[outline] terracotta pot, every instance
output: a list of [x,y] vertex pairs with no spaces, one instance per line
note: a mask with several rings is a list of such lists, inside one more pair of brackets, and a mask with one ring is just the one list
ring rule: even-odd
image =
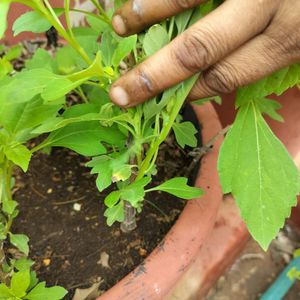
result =
[[[197,180],[196,185],[202,187],[205,191],[205,195],[201,198],[189,201],[176,223],[164,239],[150,255],[136,269],[98,299],[99,300],[118,300],[165,299],[168,294],[181,279],[184,275],[187,269],[195,262],[200,250],[205,244],[212,230],[222,198],[222,195],[218,180],[217,168],[217,158],[222,139],[220,138],[216,143],[214,149],[203,158]],[[211,138],[221,130],[221,126],[215,111],[210,103],[203,106],[195,106],[194,108],[203,127],[203,144],[207,143]],[[187,294],[185,297],[180,299],[189,299]]]

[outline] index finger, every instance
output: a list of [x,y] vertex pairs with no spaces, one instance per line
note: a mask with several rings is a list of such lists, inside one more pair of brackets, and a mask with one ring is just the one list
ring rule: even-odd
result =
[[168,45],[150,57],[116,81],[112,86],[110,92],[111,100],[119,106],[130,107],[141,103],[168,88],[211,66],[253,37],[264,30],[272,17],[276,8],[276,1],[261,1],[259,0],[253,1],[227,0],[217,9],[202,19],[176,38]]
[[208,0],[130,0],[116,11],[112,20],[113,27],[118,34],[124,36],[140,32],[145,28],[149,26],[167,18],[178,14],[184,10],[194,7]]

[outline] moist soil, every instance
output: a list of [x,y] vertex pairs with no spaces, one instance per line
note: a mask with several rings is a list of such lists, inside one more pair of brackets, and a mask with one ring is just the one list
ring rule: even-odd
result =
[[[157,192],[149,194],[146,198],[143,212],[138,216],[137,229],[130,233],[125,234],[121,232],[118,223],[109,228],[103,215],[105,208],[103,201],[108,192],[100,193],[95,186],[95,178],[85,166],[87,159],[65,149],[53,148],[50,154],[37,153],[33,158],[27,175],[17,171],[16,178],[17,185],[14,197],[19,202],[20,213],[14,222],[13,232],[27,234],[30,239],[30,256],[35,262],[34,268],[37,272],[39,279],[46,281],[48,285],[61,285],[71,292],[64,299],[71,299],[76,288],[86,288],[97,282],[101,282],[100,289],[104,291],[110,288],[142,262],[145,258],[163,238],[177,219],[186,202],[170,195]],[[157,163],[158,167],[158,174],[155,178],[153,184],[157,185],[172,177],[185,175],[181,173],[191,161],[187,153],[177,146],[174,137],[170,137],[162,147]]]

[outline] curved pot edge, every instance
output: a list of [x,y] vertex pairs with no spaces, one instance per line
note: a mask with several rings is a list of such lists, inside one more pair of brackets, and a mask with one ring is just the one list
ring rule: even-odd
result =
[[[196,185],[204,189],[205,195],[198,199],[193,200],[188,203],[176,223],[171,229],[164,239],[145,260],[145,261],[113,287],[96,300],[120,300],[163,299],[185,273],[191,263],[195,261],[198,253],[211,231],[215,222],[218,210],[222,200],[222,194],[218,179],[217,168],[217,161],[219,149],[223,138],[219,138],[212,151],[205,156],[202,160],[200,171],[196,181]],[[205,144],[222,129],[221,124],[215,110],[211,104],[209,103],[202,106],[194,106],[197,115],[202,125],[203,144]]]

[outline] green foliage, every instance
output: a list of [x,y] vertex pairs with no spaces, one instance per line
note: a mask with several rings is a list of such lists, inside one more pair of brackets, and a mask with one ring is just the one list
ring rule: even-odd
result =
[[184,149],[185,145],[192,147],[196,147],[197,145],[197,139],[195,135],[198,132],[194,125],[190,122],[184,122],[180,123],[174,123],[173,128],[177,142]]
[[187,178],[183,177],[177,177],[179,178],[174,178],[167,181],[160,185],[153,188],[147,191],[155,191],[159,190],[173,195],[180,198],[188,200],[190,199],[197,198],[203,195],[203,191],[199,188],[193,187],[187,185]]
[[169,42],[169,39],[167,31],[160,25],[154,25],[149,29],[144,38],[143,43],[143,48],[147,56],[149,56],[155,53]]
[[[15,36],[23,32],[30,31],[28,32],[40,33],[45,32],[50,29],[51,25],[52,26],[50,22],[40,13],[35,11],[30,11],[21,15],[14,23],[12,28]],[[55,11],[57,16],[60,16],[64,11],[64,9],[60,8],[56,9],[53,10]]]
[[241,215],[253,237],[259,242],[263,249],[267,249],[268,245],[283,225],[286,218],[290,215],[291,207],[296,205],[296,198],[300,190],[299,172],[287,151],[281,143],[274,135],[261,114],[266,114],[275,120],[282,121],[281,116],[275,111],[281,106],[275,101],[266,99],[265,96],[272,92],[279,94],[289,87],[294,85],[299,80],[298,65],[293,65],[239,91],[236,104],[239,109],[237,117],[222,146],[219,158],[218,168],[221,182],[224,193],[232,193],[241,211]]
[[21,251],[25,254],[28,255],[29,253],[29,247],[28,245],[29,239],[26,235],[22,234],[16,234],[10,233],[10,240],[11,244],[18,248]]
[[6,0],[2,0],[0,3],[0,39],[2,38],[4,34],[7,27],[7,14],[9,9],[10,3],[10,1]]

